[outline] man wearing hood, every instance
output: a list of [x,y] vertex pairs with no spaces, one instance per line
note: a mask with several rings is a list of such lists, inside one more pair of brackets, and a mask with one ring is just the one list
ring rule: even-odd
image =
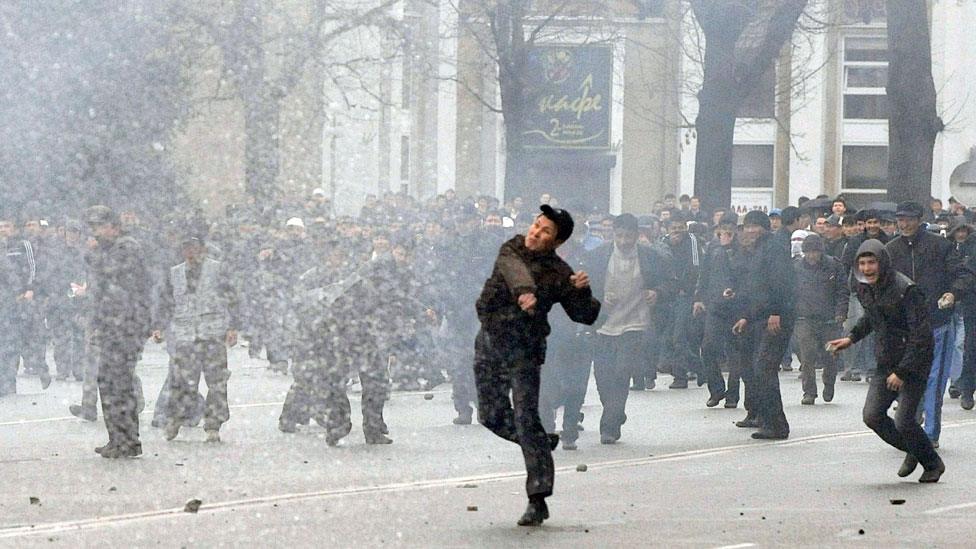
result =
[[954,350],[955,330],[951,322],[954,303],[973,289],[976,282],[973,272],[964,263],[961,255],[949,241],[922,228],[923,209],[918,203],[904,202],[898,205],[896,216],[900,234],[886,245],[893,267],[916,283],[925,295],[935,344],[932,368],[923,403],[925,432],[937,447],[941,430],[941,409]]
[[572,321],[592,325],[600,313],[600,302],[593,298],[587,273],[575,272],[554,251],[571,237],[574,223],[569,212],[544,204],[539,215],[525,235],[516,235],[501,246],[490,277],[485,283],[476,304],[481,327],[476,339],[474,369],[478,399],[478,421],[498,436],[520,445],[526,465],[529,505],[517,524],[524,526],[539,526],[549,515],[545,499],[552,494],[555,470],[551,452],[559,442],[559,435],[547,435],[539,416],[540,371],[546,355],[546,339],[551,330],[547,319],[549,311],[559,302]]
[[[893,267],[889,253],[880,241],[871,239],[864,242],[857,251],[854,290],[866,312],[847,336],[827,343],[834,352],[843,350],[872,333],[876,334],[875,354],[878,370],[870,384],[863,411],[863,421],[887,443],[908,454],[897,474],[907,478],[921,462],[925,470],[918,481],[925,483],[937,482],[946,469],[927,435],[915,419],[917,408],[921,403],[932,366],[935,342],[925,294],[913,281]],[[886,413],[896,398],[899,402],[894,420]]]

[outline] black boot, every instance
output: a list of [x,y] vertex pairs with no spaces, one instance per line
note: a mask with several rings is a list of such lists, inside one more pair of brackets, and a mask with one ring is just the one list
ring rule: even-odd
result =
[[918,460],[911,454],[907,454],[903,462],[898,471],[898,476],[903,478],[908,476],[912,474],[918,465]]
[[930,467],[927,467],[919,478],[919,483],[934,483],[938,482],[940,478],[945,471],[945,464],[938,456],[936,463]]
[[524,513],[517,523],[520,526],[541,526],[544,520],[549,519],[549,512],[546,504],[544,498],[540,498],[532,497]]
[[470,407],[466,407],[459,411],[458,412],[458,416],[453,420],[453,424],[458,425],[468,425],[472,424],[473,418],[473,412]]
[[554,433],[548,435],[548,438],[550,451],[554,451],[558,447],[560,439],[560,435]]
[[761,427],[759,420],[751,413],[747,413],[747,417],[742,420],[735,423],[736,426],[742,428],[757,428]]

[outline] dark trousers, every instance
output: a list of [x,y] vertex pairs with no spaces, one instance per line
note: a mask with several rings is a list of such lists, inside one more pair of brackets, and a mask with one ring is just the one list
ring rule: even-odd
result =
[[[322,359],[296,361],[293,370],[293,383],[287,394],[280,419],[284,423],[307,424],[311,417],[325,427],[331,436],[338,439],[348,435],[352,430],[351,415],[351,406],[348,398],[346,385],[348,378],[346,368],[338,368],[333,360],[331,365]],[[367,416],[364,397],[363,403],[364,421]],[[372,430],[380,428],[371,426]],[[370,385],[371,392],[375,389]]]
[[46,350],[49,336],[45,321],[46,306],[39,299],[24,305],[23,312],[23,325],[20,334],[22,338],[20,353],[23,358],[25,372],[34,375],[45,374],[50,371],[46,361]]
[[747,386],[746,400],[745,405],[747,410],[758,419],[763,428],[778,432],[789,432],[789,426],[783,408],[778,375],[780,363],[791,336],[793,325],[789,320],[782,319],[780,332],[776,334],[769,333],[766,320],[754,320],[749,322],[743,334],[734,337],[736,358],[742,371],[751,371],[752,390]]
[[976,390],[976,315],[970,315],[965,318],[964,323],[965,337],[964,341],[963,362],[962,370],[958,380],[957,385],[961,392],[965,395],[973,395]]
[[[936,464],[938,457],[929,438],[916,419],[916,414],[926,389],[926,381],[912,378],[905,380],[901,390],[896,392],[886,388],[887,376],[878,373],[871,380],[863,410],[863,420],[866,425],[877,433],[879,437],[893,447],[915,456],[924,467],[929,468]],[[893,420],[887,412],[892,403],[896,398],[899,404]]]
[[201,373],[205,380],[208,388],[204,413],[204,426],[206,430],[218,430],[229,418],[227,386],[230,375],[227,360],[227,350],[223,341],[207,340],[199,340],[191,342],[176,342],[169,379],[170,387],[168,414],[169,420],[182,424],[193,419],[197,411],[199,394],[198,390]]
[[838,337],[839,327],[835,322],[810,318],[801,318],[796,320],[795,331],[795,336],[799,349],[799,354],[801,365],[801,378],[804,395],[818,396],[818,389],[816,378],[816,370],[819,365],[822,369],[822,380],[825,387],[834,385],[837,374],[837,365],[834,356],[825,350],[826,342]]
[[506,348],[511,342],[495,342],[483,329],[477,336],[475,346],[474,375],[477,389],[479,422],[501,438],[516,443],[521,447],[527,472],[526,490],[529,496],[547,497],[552,494],[555,471],[548,436],[539,418],[540,366],[525,348]]
[[689,293],[677,297],[674,304],[673,313],[673,324],[671,333],[672,371],[673,376],[676,380],[686,379],[689,372],[701,373],[701,368],[700,346],[702,338],[702,320],[693,316],[693,298]]
[[124,344],[113,342],[99,348],[97,383],[105,424],[108,432],[110,445],[134,446],[139,444],[139,396],[136,391],[135,368],[140,351]]
[[[706,313],[704,324],[704,334],[701,346],[701,357],[703,373],[711,396],[720,396],[726,394],[726,384],[721,369],[721,364],[728,357],[731,340],[731,330],[732,322],[727,319],[712,313]],[[737,402],[738,396],[737,389],[733,401]]]
[[629,380],[635,364],[643,363],[646,346],[645,331],[632,331],[616,336],[596,335],[594,343],[594,375],[603,410],[600,423],[600,434],[617,439],[621,436],[621,427],[626,421],[625,407],[629,391]]
[[575,442],[578,438],[580,417],[589,379],[592,354],[589,349],[588,341],[589,337],[582,333],[560,341],[553,341],[549,351],[550,360],[542,367],[539,411],[541,420],[547,432],[555,432],[555,410],[563,406],[563,416],[561,436],[564,441]]

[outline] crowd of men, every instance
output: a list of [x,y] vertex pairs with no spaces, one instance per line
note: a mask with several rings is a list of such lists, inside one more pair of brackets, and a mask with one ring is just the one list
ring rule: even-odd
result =
[[[520,197],[502,205],[495,197],[459,197],[451,190],[424,203],[401,193],[367,198],[359,216],[336,216],[325,192],[317,190],[304,201],[261,208],[254,204],[230,207],[221,221],[208,220],[200,211],[146,223],[132,210],[94,207],[57,219],[36,207],[0,212],[0,237],[7,255],[0,265],[5,290],[0,303],[0,396],[15,392],[18,372],[38,377],[43,388],[72,378],[83,382],[81,400],[70,413],[94,422],[100,397],[110,443],[95,450],[108,458],[140,455],[138,413],[144,405],[143,389],[134,369],[148,339],[165,343],[170,359],[168,375],[155,402],[153,424],[173,440],[183,427],[203,422],[208,440],[218,442],[221,425],[229,420],[227,348],[245,343],[252,358],[266,357],[270,370],[294,379],[277,424],[282,433],[294,433],[314,420],[328,431],[327,443],[335,444],[352,430],[347,389],[353,377],[362,385],[363,430],[367,444],[392,443],[382,411],[391,389],[425,390],[450,380],[457,424],[471,424],[478,409],[475,342],[483,323],[474,307],[504,242],[527,233],[539,214]],[[934,356],[920,403],[926,437],[938,448],[942,399],[947,387],[964,409],[972,409],[976,377],[976,277],[976,232],[964,205],[881,204],[853,212],[842,199],[819,198],[790,207],[742,214],[730,208],[705,213],[696,197],[667,195],[647,216],[578,211],[585,221],[556,251],[571,268],[588,273],[588,284],[602,308],[591,326],[574,324],[560,309],[553,310],[537,408],[547,433],[559,432],[564,450],[575,450],[583,419],[581,412],[592,369],[603,410],[599,422],[600,443],[612,444],[622,438],[629,392],[655,389],[659,373],[670,375],[669,389],[708,385],[707,407],[746,408],[738,427],[754,429],[753,438],[780,439],[790,436],[779,388],[779,371],[792,371],[793,355],[798,356],[804,406],[834,399],[836,381],[875,381],[882,344],[858,323],[866,315],[854,283],[861,244],[872,240],[884,245],[891,267],[922,289],[934,340]],[[858,341],[841,359],[824,346],[850,332]],[[545,193],[537,201],[557,206],[557,199]],[[199,391],[200,376],[207,382],[206,398]]]

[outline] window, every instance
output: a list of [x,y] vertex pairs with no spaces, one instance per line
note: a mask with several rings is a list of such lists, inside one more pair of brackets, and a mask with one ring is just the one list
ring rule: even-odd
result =
[[410,140],[409,136],[401,136],[400,159],[400,177],[401,181],[408,181],[410,176]]
[[886,146],[844,146],[842,154],[842,190],[881,191],[886,190],[887,176],[888,150]]
[[880,36],[873,37],[847,37],[844,41],[843,81],[844,99],[843,111],[845,119],[887,120],[888,107],[885,88],[888,76],[887,46],[885,37]]
[[773,165],[774,159],[774,145],[733,145],[732,186],[740,188],[773,188],[774,169]]
[[844,0],[844,4],[843,23],[849,25],[884,25],[886,22],[886,0]]
[[740,106],[737,113],[737,118],[774,118],[775,114],[776,72],[775,68],[771,67],[762,76],[757,87],[749,93]]

